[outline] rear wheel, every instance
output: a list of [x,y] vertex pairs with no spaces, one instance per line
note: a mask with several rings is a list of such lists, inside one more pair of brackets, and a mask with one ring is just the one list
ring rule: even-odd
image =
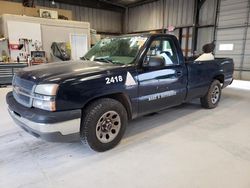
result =
[[116,146],[120,141],[125,131],[127,123],[127,112],[123,105],[119,102],[113,99],[103,98],[104,99],[99,99],[90,104],[83,112],[82,122],[81,127],[81,139],[86,143],[94,150],[100,152],[108,150]]
[[200,99],[202,107],[209,109],[213,109],[213,108],[217,107],[218,104],[220,100],[221,94],[221,84],[218,80],[214,80],[210,86],[208,91],[206,95]]

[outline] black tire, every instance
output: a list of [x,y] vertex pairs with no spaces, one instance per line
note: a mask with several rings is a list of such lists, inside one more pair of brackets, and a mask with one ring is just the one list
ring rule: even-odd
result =
[[127,124],[128,118],[126,110],[122,104],[116,100],[108,98],[103,98],[97,100],[93,102],[85,109],[83,111],[80,134],[81,132],[81,140],[88,144],[92,149],[96,151],[101,152],[111,149],[117,145],[123,137]]
[[213,109],[213,108],[217,107],[221,97],[221,84],[218,80],[214,80],[210,86],[208,91],[205,96],[200,99],[200,100],[202,107],[209,109]]

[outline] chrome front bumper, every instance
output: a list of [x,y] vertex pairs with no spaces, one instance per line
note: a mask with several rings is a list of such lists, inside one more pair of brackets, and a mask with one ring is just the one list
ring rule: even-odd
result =
[[66,142],[75,141],[79,140],[80,136],[80,127],[81,119],[79,118],[67,121],[56,123],[49,124],[41,123],[37,123],[24,118],[15,113],[15,112],[8,109],[9,113],[17,125],[18,125],[26,131],[36,137],[41,138],[48,141],[57,142]]
[[14,98],[12,92],[9,92],[6,97],[6,101],[8,105],[8,109],[9,113],[13,119],[16,123],[18,125],[26,131],[36,137],[38,137],[48,141],[58,142],[64,142],[75,141],[80,139],[81,111],[80,109],[66,111],[60,111],[54,112],[46,111],[35,108],[29,108],[22,105],[17,102]]

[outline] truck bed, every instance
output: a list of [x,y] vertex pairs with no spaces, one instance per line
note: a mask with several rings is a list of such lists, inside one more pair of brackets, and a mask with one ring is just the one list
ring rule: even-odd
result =
[[215,60],[207,61],[194,61],[195,58],[190,58],[185,62],[188,72],[188,85],[187,87],[188,91],[187,100],[198,97],[203,96],[207,91],[210,84],[209,82],[215,78],[217,78],[223,85],[223,89],[231,83],[233,79],[233,75],[234,67],[233,60],[229,58],[216,58]]

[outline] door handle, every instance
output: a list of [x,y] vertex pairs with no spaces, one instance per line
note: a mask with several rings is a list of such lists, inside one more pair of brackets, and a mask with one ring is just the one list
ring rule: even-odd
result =
[[176,74],[177,77],[181,77],[183,75],[182,71],[177,71]]

